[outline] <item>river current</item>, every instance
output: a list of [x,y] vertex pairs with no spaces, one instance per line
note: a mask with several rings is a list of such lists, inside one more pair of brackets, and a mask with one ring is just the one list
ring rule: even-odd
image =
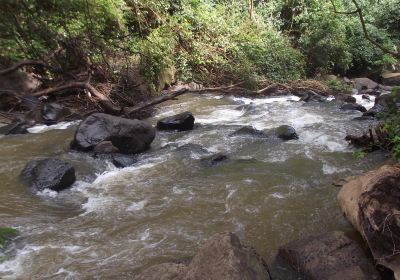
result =
[[[336,199],[338,188],[332,186],[332,181],[369,170],[381,164],[385,159],[380,153],[373,153],[360,160],[353,156],[354,150],[344,139],[347,133],[358,134],[372,125],[367,121],[353,120],[362,114],[356,111],[341,111],[335,101],[320,103],[304,103],[294,96],[254,99],[214,95],[187,95],[160,106],[156,115],[148,121],[154,124],[160,118],[185,111],[191,111],[196,119],[195,130],[185,132],[158,132],[150,150],[138,156],[138,161],[132,166],[118,169],[110,162],[68,149],[78,123],[63,123],[51,127],[41,126],[31,128],[29,134],[0,138],[0,226],[15,227],[21,233],[6,252],[7,260],[0,264],[0,279],[130,279],[142,269],[159,263],[190,258],[203,241],[218,232],[232,231],[238,234],[244,242],[253,246],[271,264],[279,246],[302,236],[334,230],[353,231],[341,214]],[[33,196],[19,180],[19,174],[28,160],[56,157],[69,161],[77,170],[77,181],[71,189],[59,193],[48,191]],[[300,139],[285,142],[249,136],[228,136],[239,128],[248,125],[267,130],[284,124],[292,125],[296,130]],[[221,152],[229,157],[227,161],[212,167],[201,165],[201,157]],[[357,96],[358,101],[368,108],[374,104]]]

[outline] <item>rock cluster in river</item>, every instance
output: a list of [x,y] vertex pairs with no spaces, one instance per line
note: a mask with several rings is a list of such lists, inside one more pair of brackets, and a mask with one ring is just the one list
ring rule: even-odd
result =
[[269,280],[270,277],[266,263],[253,248],[244,246],[236,235],[232,233],[224,233],[220,234],[216,234],[204,243],[188,265],[176,263],[166,263],[153,266],[145,270],[133,279],[137,280],[206,280]]
[[[75,134],[74,139],[71,144],[71,148],[83,151],[89,151],[94,150],[97,146],[97,151],[100,152],[102,147],[109,151],[130,154],[142,152],[148,149],[155,137],[155,130],[151,125],[144,121],[127,119],[113,116],[101,113],[95,113],[86,118],[79,126]],[[110,147],[110,143],[115,149]]]

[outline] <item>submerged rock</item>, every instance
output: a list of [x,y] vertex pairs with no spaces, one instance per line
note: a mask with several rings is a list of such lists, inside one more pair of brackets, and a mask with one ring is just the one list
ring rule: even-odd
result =
[[366,241],[376,261],[380,264],[394,271],[396,279],[400,279],[400,254],[396,251],[400,246],[400,165],[391,166],[385,165],[378,169],[363,174],[352,179],[343,186],[338,195],[338,201],[344,215],[348,220],[361,234]]
[[241,128],[230,134],[229,136],[247,136],[260,137],[264,138],[268,137],[263,131],[255,129],[254,127],[250,126],[245,126]]
[[149,124],[143,121],[127,119],[113,116],[101,113],[95,113],[86,118],[79,126],[75,134],[74,140],[71,144],[71,148],[83,151],[88,151],[93,150],[96,146],[102,142],[107,141],[111,142],[112,146],[116,147],[119,153],[129,154],[138,153],[147,150],[155,137],[155,129]]
[[358,244],[348,238],[341,232],[330,233],[307,237],[303,239],[293,241],[280,248],[278,254],[278,258],[289,264],[294,269],[305,276],[307,280],[320,280],[324,279],[335,280],[349,279],[356,280],[377,280],[381,278],[372,264]]
[[283,125],[275,129],[275,133],[277,137],[283,140],[288,140],[299,139],[299,137],[295,129],[292,127],[288,125]]
[[221,153],[217,153],[217,154],[212,155],[201,159],[201,164],[206,167],[213,167],[218,166],[227,161],[230,158],[226,155]]
[[112,162],[116,167],[120,168],[124,168],[132,165],[137,162],[137,158],[133,156],[121,154],[114,154],[112,157]]
[[42,115],[42,118],[44,123],[49,125],[54,124],[58,122],[64,117],[65,117],[69,114],[70,114],[69,110],[63,106],[57,103],[48,103],[44,104],[41,111]]
[[166,263],[150,267],[134,278],[136,280],[157,280],[162,279],[167,280],[261,280],[269,280],[270,277],[266,263],[257,253],[253,248],[242,245],[240,240],[234,233],[224,233],[215,235],[205,242],[188,265],[172,263]]
[[168,117],[162,119],[157,122],[157,129],[162,130],[176,130],[181,131],[192,130],[194,126],[194,123],[195,119],[192,114],[193,113],[187,112],[183,113]]
[[342,110],[356,110],[361,112],[365,112],[368,110],[365,107],[359,104],[355,103],[347,103],[343,104],[340,108]]
[[35,192],[45,190],[43,189],[48,189],[56,191],[60,191],[70,187],[74,183],[76,179],[75,174],[75,169],[69,163],[59,159],[49,158],[50,159],[35,160],[28,162],[24,168],[21,173],[21,177],[24,182],[28,185],[31,190]]

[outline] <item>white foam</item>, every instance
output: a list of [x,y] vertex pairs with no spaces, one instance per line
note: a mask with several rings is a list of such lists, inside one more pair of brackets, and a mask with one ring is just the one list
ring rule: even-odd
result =
[[47,189],[45,189],[39,192],[37,192],[37,195],[44,197],[55,198],[58,196],[58,192],[53,190]]
[[356,102],[361,105],[365,107],[367,110],[373,107],[376,97],[372,95],[366,95],[369,96],[370,100],[362,98],[362,95],[358,94],[354,94],[352,95],[355,99],[356,97]]
[[137,211],[141,210],[146,206],[147,202],[147,200],[143,200],[141,201],[132,203],[126,210],[129,211]]
[[49,126],[45,125],[37,125],[27,129],[29,133],[41,133],[52,130],[62,130],[74,125],[79,124],[80,121],[74,121],[70,122],[62,122],[52,125]]

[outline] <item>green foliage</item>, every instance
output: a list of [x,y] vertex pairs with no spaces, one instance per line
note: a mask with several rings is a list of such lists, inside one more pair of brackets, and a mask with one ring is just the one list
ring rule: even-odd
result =
[[344,81],[337,79],[332,79],[325,81],[326,86],[327,86],[332,90],[337,92],[346,93],[351,93],[352,87],[344,82]]
[[361,150],[358,150],[353,152],[353,157],[358,160],[360,160],[364,158],[367,154],[366,152]]
[[[387,135],[388,140],[389,142],[389,146],[391,149],[393,156],[398,160],[400,160],[400,114],[399,110],[395,107],[385,116],[384,117],[384,131]],[[392,95],[393,97],[395,102],[399,102],[399,100],[400,88],[396,88],[392,90]]]

